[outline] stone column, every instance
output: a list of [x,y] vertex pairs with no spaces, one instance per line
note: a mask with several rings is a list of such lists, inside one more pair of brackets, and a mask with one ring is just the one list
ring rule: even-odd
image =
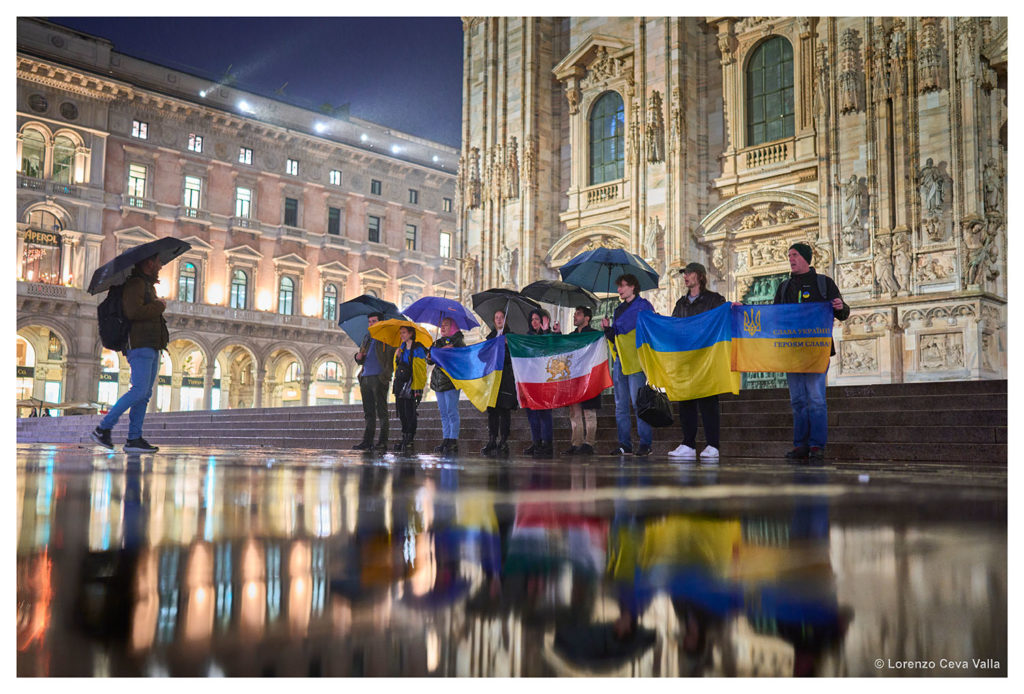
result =
[[83,355],[67,356],[65,363],[65,374],[62,398],[62,402],[94,402],[98,395],[99,371],[99,358],[92,355]]
[[203,409],[208,410],[212,410],[212,389],[214,377],[214,364],[208,364],[205,370],[203,402]]
[[181,410],[181,392],[183,372],[176,373],[172,373],[171,382],[171,394],[169,406],[169,411],[174,412]]
[[263,407],[263,394],[266,377],[266,373],[265,369],[260,369],[256,378],[255,391],[255,397],[254,408],[258,409]]
[[307,374],[303,374],[300,378],[299,384],[300,388],[300,406],[308,406],[310,383],[311,385],[311,377]]

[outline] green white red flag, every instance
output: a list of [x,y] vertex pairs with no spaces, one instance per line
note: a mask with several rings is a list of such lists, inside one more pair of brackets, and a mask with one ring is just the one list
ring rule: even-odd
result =
[[564,335],[508,335],[507,339],[517,386],[520,407],[535,409],[551,409],[581,402],[597,396],[605,389],[613,385],[608,365],[608,351],[603,332],[598,331]]

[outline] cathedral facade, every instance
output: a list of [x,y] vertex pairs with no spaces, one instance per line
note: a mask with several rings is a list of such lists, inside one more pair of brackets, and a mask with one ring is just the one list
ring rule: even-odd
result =
[[[538,279],[557,277],[557,268],[582,251],[599,246],[625,248],[642,256],[662,275],[659,289],[646,294],[660,313],[668,314],[683,291],[679,269],[692,260],[707,265],[710,287],[734,301],[770,303],[777,284],[788,275],[787,248],[797,240],[812,245],[815,269],[835,278],[852,310],[851,317],[835,329],[837,353],[831,368],[833,384],[1005,378],[1007,366],[1006,298],[1007,22],[1005,18],[881,18],[731,17],[682,18],[501,18],[464,18],[463,132],[456,192],[462,296],[493,286],[520,287]],[[771,386],[777,374],[748,374],[745,387]]]

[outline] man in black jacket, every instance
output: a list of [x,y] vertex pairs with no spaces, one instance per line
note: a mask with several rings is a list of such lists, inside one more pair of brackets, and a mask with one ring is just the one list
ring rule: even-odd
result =
[[[826,373],[787,373],[794,420],[794,448],[785,455],[791,459],[822,459],[827,441]],[[773,304],[815,302],[828,301],[832,306],[835,318],[842,321],[849,317],[850,307],[845,303],[835,282],[827,276],[818,274],[810,264],[812,257],[812,247],[803,243],[793,243],[788,253],[792,276],[780,284],[774,298]],[[834,341],[830,353],[835,356]]]
[[[374,339],[367,334],[354,358],[362,367],[358,377],[365,420],[366,424],[362,441],[354,446],[352,450],[361,450],[370,451],[374,449],[373,440],[377,419],[381,420],[380,433],[376,449],[382,452],[386,451],[389,433],[389,415],[387,406],[388,388],[394,366],[395,348]],[[375,324],[383,319],[383,313],[372,313],[368,318],[369,327]]]
[[[720,408],[718,395],[678,402],[679,416],[683,434],[683,443],[667,454],[671,457],[686,460],[695,460],[698,455],[695,448],[698,423],[698,413],[703,421],[705,437],[708,445],[700,452],[701,459],[711,461],[718,460],[720,440]],[[691,317],[725,304],[725,297],[708,289],[706,268],[700,263],[691,262],[681,270],[687,292],[676,302],[672,317]]]

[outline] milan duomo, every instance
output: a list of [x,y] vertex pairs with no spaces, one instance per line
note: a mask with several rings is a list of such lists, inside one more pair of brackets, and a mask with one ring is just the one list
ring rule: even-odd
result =
[[[556,275],[557,268],[582,250],[601,245],[638,251],[662,275],[660,290],[644,294],[665,315],[683,292],[677,270],[693,259],[709,267],[709,285],[731,300],[770,304],[777,284],[788,275],[787,247],[802,240],[814,248],[813,266],[835,279],[854,311],[835,333],[837,354],[829,371],[831,384],[1006,378],[1006,289],[1007,21],[1003,18],[852,18],[764,17],[624,18],[465,18],[463,129],[457,187],[463,297],[490,285],[517,286]],[[775,374],[748,374],[743,387],[772,386]]]
[[[835,331],[837,352],[829,372],[831,385],[1006,378],[1007,368],[1007,22],[1005,18],[898,17],[464,18],[463,116],[460,151],[351,118],[313,113],[224,84],[209,92],[192,76],[124,56],[108,43],[39,20],[19,19],[17,85],[18,395],[54,402],[112,402],[129,387],[126,360],[103,350],[95,334],[95,303],[83,288],[94,269],[128,247],[168,234],[189,240],[194,250],[162,272],[174,334],[151,407],[160,410],[327,404],[356,401],[354,346],[332,320],[338,303],[367,292],[406,307],[422,295],[469,295],[492,286],[518,287],[557,275],[557,268],[582,250],[598,246],[625,248],[643,255],[661,275],[661,288],[645,295],[665,315],[683,291],[677,270],[691,260],[707,265],[711,288],[738,302],[769,302],[788,269],[786,249],[797,240],[812,245],[816,269],[834,278],[854,311]],[[778,374],[744,374],[744,388],[781,386]],[[329,135],[312,126],[326,121]]]

